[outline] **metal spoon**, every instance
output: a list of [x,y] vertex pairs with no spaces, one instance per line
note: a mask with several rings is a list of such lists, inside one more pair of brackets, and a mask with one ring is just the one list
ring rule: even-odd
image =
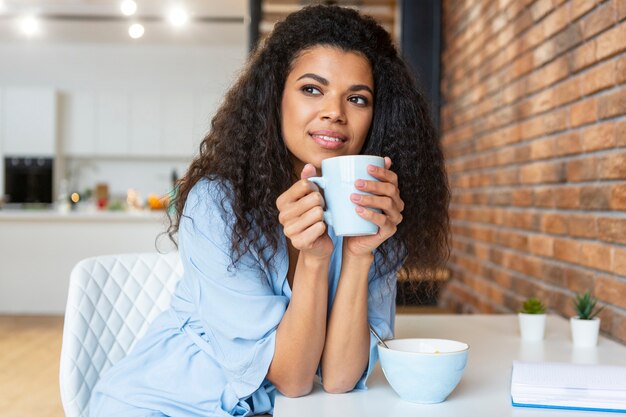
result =
[[377,333],[370,324],[369,328],[371,332],[385,348],[389,349],[389,347],[387,345]]

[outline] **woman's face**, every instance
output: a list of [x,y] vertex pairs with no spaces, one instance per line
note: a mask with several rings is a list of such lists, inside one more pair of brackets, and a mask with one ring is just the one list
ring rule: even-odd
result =
[[281,113],[282,117],[281,124],[284,141],[293,158],[295,172],[298,178],[304,165],[310,163],[320,170],[322,159],[337,156],[358,154],[361,150],[370,127],[373,115],[374,84],[371,66],[366,58],[359,54],[325,46],[316,46],[301,53],[292,64],[292,69],[287,78],[282,99]]

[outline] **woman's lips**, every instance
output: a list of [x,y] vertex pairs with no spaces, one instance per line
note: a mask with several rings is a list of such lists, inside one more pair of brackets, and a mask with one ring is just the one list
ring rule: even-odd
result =
[[320,146],[326,149],[334,150],[343,147],[347,139],[345,136],[336,132],[328,131],[315,131],[309,133],[313,140]]

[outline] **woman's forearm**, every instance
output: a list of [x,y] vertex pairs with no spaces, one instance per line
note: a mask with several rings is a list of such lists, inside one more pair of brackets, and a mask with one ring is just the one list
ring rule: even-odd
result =
[[329,319],[326,336],[326,340],[322,356],[322,373],[324,389],[329,392],[338,393],[349,391],[353,389],[367,366],[369,355],[368,294],[368,273],[374,256],[355,258],[344,254],[339,282]]
[[311,259],[301,252],[298,260],[293,282],[292,297],[285,314],[277,330],[275,353],[267,377],[282,394],[291,397],[307,395],[311,390],[324,345],[326,330],[327,300],[328,294],[328,260]]

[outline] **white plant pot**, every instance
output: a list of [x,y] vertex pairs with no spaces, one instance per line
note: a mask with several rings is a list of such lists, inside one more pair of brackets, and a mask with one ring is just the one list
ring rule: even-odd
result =
[[522,340],[527,341],[539,341],[543,340],[545,330],[546,314],[534,314],[518,313],[520,331]]
[[571,317],[570,320],[571,329],[573,345],[576,347],[593,347],[597,345],[597,343],[600,325],[600,320],[597,316],[590,320],[583,320],[578,317]]

